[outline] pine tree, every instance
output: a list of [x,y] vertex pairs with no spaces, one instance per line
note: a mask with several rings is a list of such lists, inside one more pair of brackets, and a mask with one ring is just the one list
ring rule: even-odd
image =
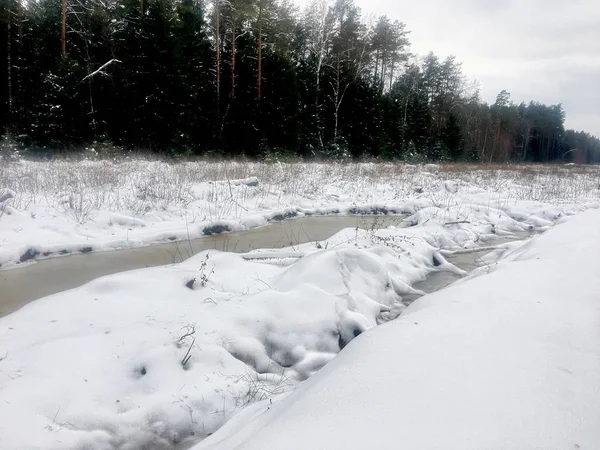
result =
[[131,148],[186,154],[217,150],[229,155],[259,156],[273,152],[313,156],[404,158],[417,160],[443,158],[497,161],[600,160],[600,142],[596,137],[564,128],[565,112],[561,104],[513,103],[505,90],[491,106],[480,99],[477,85],[466,82],[460,63],[452,56],[442,60],[432,53],[421,59],[410,60],[408,33],[403,23],[382,17],[368,27],[353,0],[313,0],[301,15],[292,0],[192,0],[3,0],[0,15],[0,134],[9,134],[24,145],[75,148],[100,141]]
[[459,160],[463,155],[462,135],[457,116],[451,113],[448,118],[445,128],[442,141],[447,149],[449,154],[448,156],[455,161]]
[[175,140],[178,144],[180,151],[186,149],[201,153],[205,150],[210,149],[215,144],[212,139],[219,125],[216,108],[217,94],[212,81],[211,69],[214,65],[211,45],[206,32],[206,26],[203,5],[200,0],[182,0],[177,6],[177,19],[174,31],[175,48],[174,53],[174,67],[176,74],[174,97],[174,104],[176,124],[180,132]]
[[178,130],[175,100],[177,91],[177,77],[175,65],[175,57],[174,27],[176,21],[172,0],[148,0],[141,4],[136,0],[126,0],[122,13],[121,23],[116,33],[116,57],[121,61],[119,90],[116,96],[116,107],[122,111],[122,122],[116,125],[112,132],[119,137],[123,144],[165,151],[173,147],[175,140],[174,130]]

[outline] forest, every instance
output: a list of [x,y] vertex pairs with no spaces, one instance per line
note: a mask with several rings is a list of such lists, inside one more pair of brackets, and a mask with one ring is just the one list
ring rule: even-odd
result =
[[251,158],[288,157],[346,159],[384,159],[416,162],[429,160],[501,162],[510,161],[570,161],[575,153],[586,162],[600,162],[600,139],[585,132],[564,129],[566,113],[561,104],[514,103],[507,91],[500,92],[492,105],[481,100],[478,83],[468,78],[456,56],[441,58],[432,53],[418,56],[411,53],[409,25],[390,18],[366,16],[351,0],[315,0],[302,10],[287,0],[1,0],[0,132],[4,139],[25,148],[75,150],[98,145],[179,156],[208,155],[225,157],[246,156]]

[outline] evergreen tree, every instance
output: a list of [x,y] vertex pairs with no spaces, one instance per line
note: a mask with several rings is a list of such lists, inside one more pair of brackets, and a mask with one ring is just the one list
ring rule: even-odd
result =
[[116,107],[121,113],[122,121],[111,131],[126,146],[139,146],[156,150],[167,150],[173,146],[175,137],[173,131],[179,128],[177,121],[177,109],[175,104],[177,85],[177,75],[175,65],[175,47],[173,26],[177,23],[172,2],[168,0],[147,0],[141,3],[137,0],[125,0],[121,19],[122,25],[116,34],[116,51],[117,59],[122,62],[119,66],[120,76],[117,93],[115,97]]
[[443,142],[448,151],[448,156],[455,161],[459,160],[462,156],[463,152],[462,139],[462,135],[458,120],[454,114],[450,114],[448,118],[443,137]]
[[505,90],[491,106],[480,99],[478,85],[467,82],[460,63],[452,56],[442,60],[432,52],[421,59],[411,59],[406,25],[383,16],[368,26],[353,0],[312,0],[302,14],[290,0],[1,0],[0,21],[0,132],[30,147],[77,148],[100,141],[130,148],[186,154],[218,150],[229,155],[261,156],[270,152],[325,157],[436,159],[443,158],[494,161],[600,160],[600,140],[588,134],[564,129],[565,112],[561,104],[513,103]]
[[174,30],[175,52],[174,56],[175,80],[174,104],[176,123],[172,124],[180,130],[179,136],[175,140],[180,151],[186,149],[200,153],[204,150],[210,149],[216,144],[213,139],[219,125],[216,106],[217,96],[214,86],[211,70],[214,65],[210,41],[206,32],[204,5],[200,0],[182,0],[177,6],[177,18]]

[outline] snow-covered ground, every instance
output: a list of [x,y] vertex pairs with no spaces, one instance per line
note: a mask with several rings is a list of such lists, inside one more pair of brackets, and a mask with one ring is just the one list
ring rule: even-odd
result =
[[419,211],[416,223],[471,221],[473,209],[491,207],[518,221],[527,216],[539,202],[578,210],[600,199],[600,167],[572,166],[498,166],[481,170],[476,166],[418,166],[387,164],[265,164],[242,162],[191,162],[175,164],[139,160],[107,161],[65,161],[37,162],[17,160],[0,162],[0,267],[4,268],[33,259],[65,254],[143,246],[152,243],[195,238],[224,226],[230,230],[241,230],[263,225],[272,220],[295,215],[386,211],[409,214]]
[[322,370],[278,404],[263,402],[246,411],[213,436],[193,449],[283,450],[424,449],[455,450],[600,449],[600,274],[597,261],[600,250],[600,211],[593,211],[574,218],[517,249],[484,276],[462,281],[454,286],[416,301],[396,320],[363,334]]
[[[406,216],[401,228],[344,230],[324,242],[305,244],[286,249],[260,249],[245,255],[206,251],[180,264],[128,272],[97,279],[85,286],[41,299],[0,320],[0,449],[187,449],[204,439],[244,441],[248,435],[246,422],[301,386],[277,407],[283,418],[305,413],[285,405],[298,403],[299,394],[324,385],[321,401],[341,402],[336,412],[314,403],[324,425],[331,414],[347,414],[359,422],[361,402],[371,395],[385,397],[384,387],[393,381],[382,368],[387,357],[393,374],[406,367],[403,357],[421,359],[418,367],[427,371],[417,390],[432,382],[429,402],[450,383],[460,389],[467,380],[491,377],[494,388],[503,376],[513,379],[522,373],[534,396],[555,385],[555,373],[535,386],[535,367],[518,365],[539,345],[541,354],[531,361],[544,362],[547,330],[555,329],[557,341],[570,337],[555,313],[558,305],[568,308],[562,283],[594,290],[591,255],[577,260],[577,249],[598,253],[598,232],[586,229],[598,221],[598,213],[573,214],[598,206],[600,173],[597,168],[527,166],[507,169],[470,170],[435,166],[217,163],[73,162],[37,163],[22,161],[1,167],[1,261],[7,266],[29,258],[66,251],[102,250],[203,235],[205,228],[218,224],[240,230],[288,215],[395,211]],[[437,270],[463,273],[444,259],[454,251],[496,244],[498,238],[522,232],[542,232],[565,220],[569,222],[515,251],[516,244],[503,244],[493,255],[523,260],[496,267],[488,261],[481,272],[495,272],[405,307],[403,299],[418,294],[411,286]],[[356,398],[342,401],[324,381],[300,385],[335,358],[315,380],[335,380],[337,372],[360,375],[362,392],[339,392]],[[257,421],[265,431],[247,444],[258,448],[281,448],[289,439],[269,445],[280,424],[264,413]],[[305,448],[337,448],[329,439],[344,420],[339,416],[328,431],[315,427],[315,440],[323,432],[323,444],[293,438]],[[569,325],[579,319],[593,320],[594,307],[585,302],[564,314]],[[525,302],[532,297],[554,294],[540,326],[535,308]],[[460,368],[486,352],[490,352],[461,384],[455,379]],[[338,352],[364,332],[401,315],[393,324],[367,334],[337,357]],[[518,347],[518,337],[524,340],[523,352],[511,359],[504,346]],[[415,331],[404,331],[406,326],[427,319],[432,314],[431,323]],[[510,363],[496,375],[492,357],[499,351],[498,362]],[[442,402],[432,417],[455,413]],[[587,321],[568,343],[579,346]],[[372,372],[362,363],[363,353],[373,354]],[[465,289],[465,299],[450,294],[446,307],[444,293]],[[476,422],[485,431],[493,412]],[[531,284],[516,276],[520,273],[539,282]],[[357,433],[370,427],[349,423]],[[313,433],[299,422],[296,432]],[[394,417],[391,403],[382,408]],[[470,295],[467,286],[481,284]],[[411,415],[402,408],[399,420]],[[518,448],[478,446],[459,448]],[[410,392],[411,384],[397,382]],[[573,240],[557,245],[557,238]],[[481,383],[473,387],[481,395]]]

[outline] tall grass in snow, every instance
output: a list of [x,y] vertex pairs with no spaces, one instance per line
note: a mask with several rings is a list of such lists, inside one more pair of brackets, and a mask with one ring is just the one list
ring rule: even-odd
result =
[[[350,201],[361,194],[370,193],[370,201],[376,202],[381,198],[400,201],[421,192],[431,191],[432,199],[442,205],[447,199],[433,197],[440,194],[430,189],[441,181],[453,180],[494,193],[502,192],[508,197],[518,200],[565,202],[600,197],[600,166],[528,165],[414,165],[383,163],[340,164],[336,163],[264,163],[232,161],[210,161],[170,162],[136,159],[119,161],[79,161],[57,160],[46,162],[19,160],[0,164],[0,187],[16,192],[10,206],[22,211],[41,204],[82,224],[93,219],[95,211],[119,212],[138,217],[168,209],[191,215],[188,220],[239,218],[249,211],[287,206],[295,199],[319,199],[324,202],[337,200],[341,194]],[[260,184],[251,187],[234,181],[257,177]]]

